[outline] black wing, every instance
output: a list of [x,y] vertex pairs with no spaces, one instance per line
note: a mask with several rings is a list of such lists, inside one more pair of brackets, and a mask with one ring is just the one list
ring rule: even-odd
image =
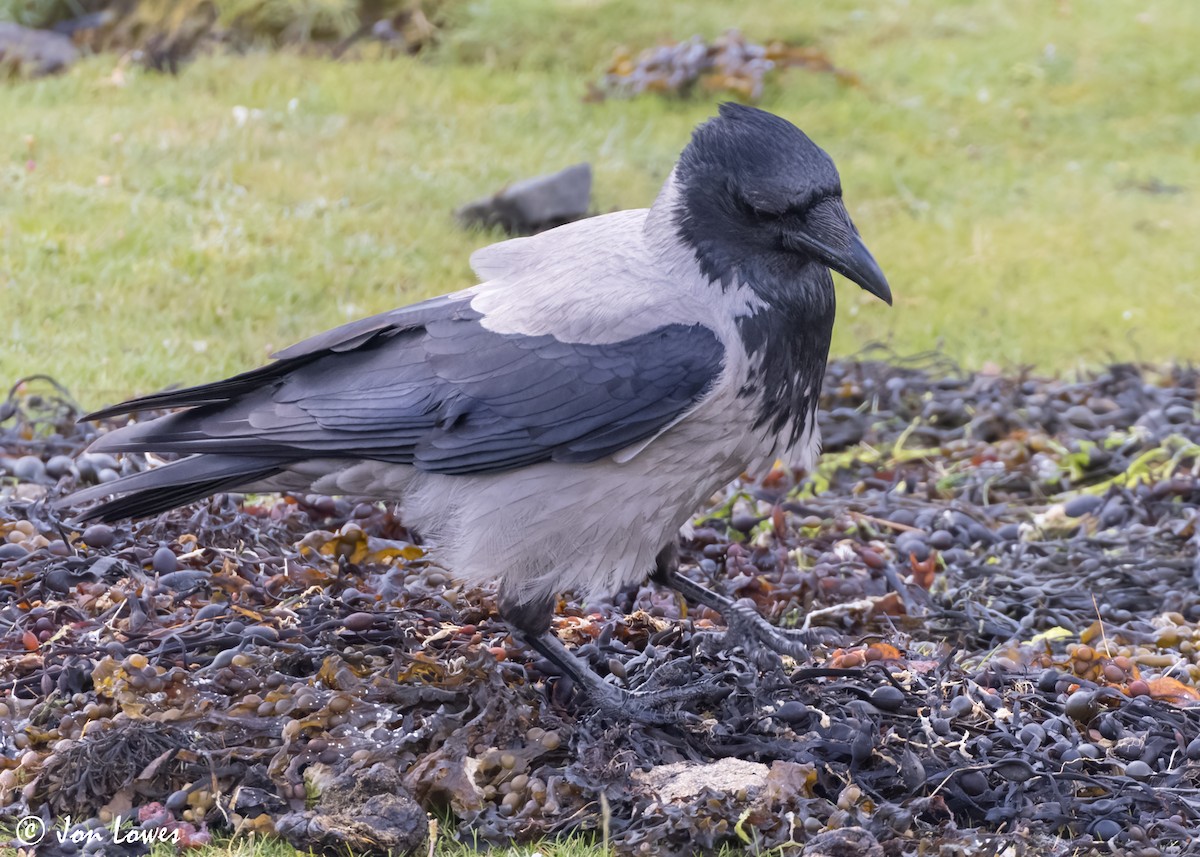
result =
[[189,407],[184,411],[113,432],[96,443],[96,450],[214,454],[276,464],[311,458],[350,458],[409,464],[424,470],[452,474],[495,472],[544,461],[583,462],[596,460],[654,435],[689,409],[708,391],[721,371],[724,349],[713,331],[702,325],[668,324],[630,339],[608,344],[565,343],[549,335],[525,336],[489,332],[466,296],[450,296],[346,325],[281,352],[277,362],[226,381],[149,396],[98,412],[98,416],[150,407]]

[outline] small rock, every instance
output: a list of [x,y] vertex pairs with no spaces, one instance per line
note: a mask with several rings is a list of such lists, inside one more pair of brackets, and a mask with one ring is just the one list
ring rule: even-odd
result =
[[955,546],[956,542],[955,537],[949,531],[943,530],[937,530],[931,534],[929,541],[929,545],[935,549],[941,551],[947,550]]
[[85,529],[81,537],[83,542],[91,547],[101,548],[110,546],[114,540],[114,532],[110,526],[103,524],[96,524]]
[[1063,512],[1067,517],[1078,518],[1093,512],[1102,505],[1103,501],[1101,497],[1094,495],[1082,495],[1072,499],[1065,504],[1063,508]]
[[1145,780],[1150,778],[1153,774],[1153,769],[1145,762],[1140,760],[1136,760],[1128,763],[1125,768],[1125,774],[1130,777],[1137,780]]
[[1070,406],[1064,413],[1063,416],[1068,423],[1079,428],[1089,429],[1098,427],[1098,421],[1095,414],[1087,408],[1081,405]]
[[458,209],[456,216],[462,225],[490,227],[498,225],[511,235],[528,235],[583,218],[589,211],[592,180],[592,171],[589,164],[581,163],[552,174],[516,182],[490,197],[472,202]]
[[758,793],[764,787],[770,769],[764,764],[730,757],[707,763],[677,762],[656,766],[647,771],[635,771],[632,775],[634,782],[644,787],[663,803],[687,802],[708,790],[725,793],[744,790],[751,795]]
[[1004,541],[1015,541],[1019,539],[1020,535],[1020,531],[1019,524],[1007,524],[998,529],[996,533],[997,537]]
[[22,482],[15,487],[13,495],[16,499],[27,502],[38,502],[46,497],[48,490],[45,485],[28,482]]
[[73,467],[73,463],[70,457],[63,455],[55,455],[48,459],[46,463],[45,468],[47,475],[54,479],[58,479],[71,473]]
[[18,559],[27,555],[28,551],[22,545],[14,543],[0,543],[0,561]]
[[960,785],[967,794],[976,797],[981,795],[988,790],[988,782],[986,776],[981,772],[977,770],[969,770],[962,773],[960,777]]
[[1064,705],[1064,713],[1086,725],[1099,713],[1100,708],[1096,701],[1094,693],[1086,690],[1077,690],[1069,696]]
[[789,723],[801,721],[809,717],[809,708],[802,703],[794,700],[789,700],[779,707],[775,714],[776,717]]
[[112,470],[116,472],[119,468],[119,464],[113,456],[105,453],[85,453],[77,458],[76,465],[81,477],[85,480],[92,482],[99,481],[99,473],[104,470]]
[[176,571],[178,567],[177,559],[174,553],[169,547],[163,546],[158,549],[154,554],[152,560],[152,564],[154,571],[161,575],[166,575]]
[[31,455],[26,455],[17,459],[13,467],[13,474],[20,482],[38,482],[43,480],[45,476],[45,466],[39,457]]
[[12,67],[26,77],[39,77],[60,72],[75,62],[78,57],[78,51],[70,38],[64,35],[48,31],[31,29],[12,23],[0,22],[0,65]]
[[343,627],[347,630],[354,632],[361,632],[370,629],[374,624],[375,618],[373,614],[364,612],[356,612],[347,615],[343,621]]
[[211,574],[204,570],[187,569],[178,571],[162,573],[158,580],[158,590],[181,591],[190,591],[206,585],[211,581]]
[[920,562],[925,561],[929,556],[930,549],[925,539],[925,534],[918,531],[906,531],[899,536],[895,543],[895,550],[902,559],[908,559],[910,555]]
[[905,698],[903,691],[891,685],[881,685],[872,691],[869,698],[871,704],[882,711],[896,711],[903,705]]

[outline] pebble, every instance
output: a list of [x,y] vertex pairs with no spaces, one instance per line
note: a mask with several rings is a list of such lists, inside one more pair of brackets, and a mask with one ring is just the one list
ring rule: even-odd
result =
[[1046,738],[1046,732],[1044,728],[1035,723],[1031,723],[1022,728],[1018,734],[1019,740],[1028,747],[1035,748],[1039,746]]
[[956,545],[957,541],[952,533],[946,530],[937,530],[931,534],[929,541],[929,545],[935,549],[942,551],[948,550]]
[[871,693],[869,699],[874,706],[882,711],[896,711],[902,706],[905,700],[905,694],[899,689],[890,684],[877,687]]
[[1075,405],[1070,407],[1064,412],[1063,417],[1071,424],[1079,428],[1085,428],[1089,429],[1097,427],[1098,423],[1096,416],[1091,410],[1081,405]]
[[988,782],[986,776],[981,772],[977,770],[968,770],[960,774],[960,785],[967,794],[973,797],[977,797],[985,793],[988,789]]
[[115,458],[105,453],[85,453],[76,460],[76,467],[82,479],[92,482],[98,481],[98,477],[101,471],[106,470],[118,471],[119,465]]
[[1096,702],[1094,693],[1082,689],[1070,694],[1064,706],[1064,713],[1073,718],[1085,724],[1091,721],[1099,711],[1099,707]]
[[175,572],[178,568],[178,562],[175,554],[168,546],[162,546],[155,551],[152,558],[152,566],[154,571],[159,574],[163,575]]
[[354,632],[360,632],[365,631],[373,627],[375,619],[374,614],[363,612],[354,612],[346,616],[343,620],[343,627],[347,630]]
[[56,455],[51,457],[46,461],[45,470],[48,476],[54,479],[59,479],[71,473],[74,468],[73,460],[68,456],[64,455]]
[[111,546],[115,538],[114,530],[108,525],[104,524],[95,524],[84,530],[81,537],[82,541],[90,547],[102,548]]
[[206,585],[210,582],[212,575],[209,571],[202,569],[185,569],[160,575],[158,579],[158,585],[160,589],[179,591],[192,590]]
[[1038,678],[1038,689],[1044,693],[1051,694],[1057,694],[1056,687],[1062,675],[1056,670],[1051,668],[1043,671]]
[[1189,760],[1196,761],[1200,761],[1200,737],[1196,737],[1190,741],[1186,747],[1185,754]]
[[46,475],[45,465],[39,457],[31,455],[19,457],[13,466],[13,474],[19,482],[40,482],[44,480]]
[[1150,778],[1153,774],[1152,768],[1145,762],[1140,760],[1136,760],[1128,763],[1125,768],[1125,774],[1130,777],[1139,780],[1145,780]]
[[1103,502],[1103,498],[1096,495],[1080,495],[1065,503],[1063,507],[1063,513],[1067,516],[1073,518],[1079,518],[1084,516],[1093,512],[1101,506]]
[[21,545],[14,542],[0,544],[0,561],[11,560],[18,559],[28,555],[29,552]]
[[914,531],[907,531],[897,538],[895,545],[897,554],[903,559],[913,556],[921,563],[929,557],[930,548],[922,535]]
[[256,625],[246,628],[243,633],[243,637],[273,642],[279,639],[279,632],[275,629],[266,625]]
[[958,719],[966,716],[974,711],[975,707],[973,702],[967,696],[960,695],[955,697],[950,701],[949,708],[949,714],[952,719]]
[[209,620],[225,614],[229,609],[227,604],[220,602],[210,602],[202,607],[197,612],[195,618],[199,621]]

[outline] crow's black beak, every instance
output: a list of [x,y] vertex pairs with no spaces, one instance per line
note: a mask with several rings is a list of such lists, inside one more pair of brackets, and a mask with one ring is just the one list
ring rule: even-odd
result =
[[829,267],[858,284],[865,290],[882,300],[890,306],[892,302],[892,294],[885,276],[876,261],[859,236],[855,233],[851,239],[848,248],[837,253],[833,257],[824,260]]
[[891,305],[892,297],[890,287],[880,267],[857,233],[840,199],[828,198],[814,205],[807,213],[800,227],[789,231],[786,236],[790,244],[809,253],[828,267],[858,284],[865,290]]

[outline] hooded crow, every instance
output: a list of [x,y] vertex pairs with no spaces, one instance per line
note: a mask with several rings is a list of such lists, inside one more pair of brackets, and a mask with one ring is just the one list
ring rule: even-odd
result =
[[760,471],[779,459],[809,467],[820,447],[815,414],[835,318],[834,270],[891,304],[889,285],[843,207],[839,175],[830,157],[793,124],[760,109],[730,104],[696,130],[652,207],[604,215],[481,249],[470,258],[480,285],[340,326],[286,349],[261,368],[214,383],[149,395],[94,412],[86,420],[160,407],[184,410],[109,432],[92,445],[95,451],[172,453],[183,457],[171,463],[78,492],[66,500],[77,504],[117,494],[82,516],[105,521],[149,515],[225,490],[317,492],[399,501],[403,519],[432,545],[444,565],[463,580],[498,579],[500,611],[526,641],[579,683],[598,707],[653,721],[670,692],[635,694],[604,681],[573,655],[550,631],[553,603],[563,589],[592,597],[651,576],[712,607],[776,652],[803,651],[797,638],[771,626],[749,608],[674,573],[676,537],[707,497],[745,471]]

